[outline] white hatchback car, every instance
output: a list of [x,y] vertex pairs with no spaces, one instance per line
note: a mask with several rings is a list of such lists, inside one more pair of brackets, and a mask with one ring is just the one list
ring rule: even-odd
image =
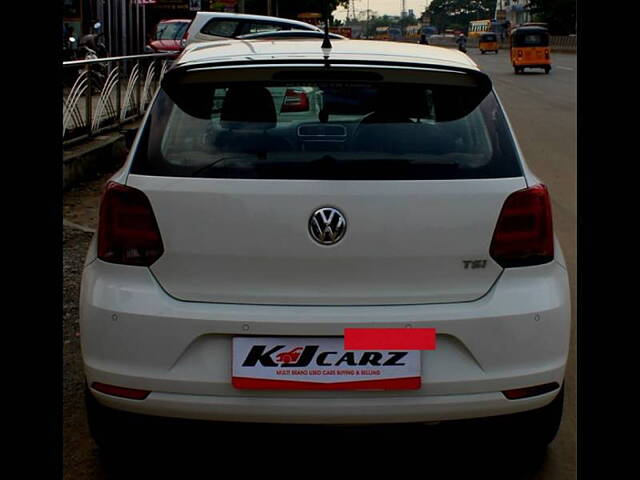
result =
[[[101,204],[99,226],[84,266],[80,304],[81,342],[87,385],[87,406],[92,433],[101,446],[127,431],[113,413],[215,421],[302,424],[372,424],[421,423],[490,417],[511,419],[512,434],[533,445],[547,445],[555,436],[562,414],[563,382],[569,346],[570,308],[567,269],[554,233],[548,191],[527,167],[490,80],[464,53],[435,47],[372,41],[336,41],[330,52],[322,51],[319,40],[292,41],[215,43],[187,49],[166,74],[123,167],[107,184]],[[432,332],[432,347],[393,343],[391,332],[409,339]],[[366,342],[359,347],[344,345],[347,331]],[[273,91],[286,91],[274,101]]]
[[305,22],[285,18],[257,15],[216,12],[197,12],[187,31],[185,42],[185,46],[195,42],[204,42],[228,39],[250,34],[286,30],[295,30],[322,31],[320,28]]

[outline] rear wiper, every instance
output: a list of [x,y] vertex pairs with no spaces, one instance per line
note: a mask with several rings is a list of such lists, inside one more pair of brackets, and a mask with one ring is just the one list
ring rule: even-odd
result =
[[237,155],[235,156],[228,156],[222,157],[207,165],[191,173],[191,176],[198,176],[216,166],[220,163],[229,160],[242,158],[246,158],[246,155]]

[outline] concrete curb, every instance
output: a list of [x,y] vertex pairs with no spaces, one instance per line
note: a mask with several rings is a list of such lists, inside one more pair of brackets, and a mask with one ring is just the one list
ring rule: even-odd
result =
[[126,140],[128,136],[134,134],[138,127],[138,123],[129,126],[121,132],[117,132],[101,135],[85,143],[68,148],[63,153],[63,190],[67,190],[75,184],[92,177],[97,173],[112,171],[120,167],[126,159],[128,153]]
[[65,226],[78,230],[88,233],[95,233],[96,231],[95,229],[82,225],[72,222],[63,218],[63,226]]

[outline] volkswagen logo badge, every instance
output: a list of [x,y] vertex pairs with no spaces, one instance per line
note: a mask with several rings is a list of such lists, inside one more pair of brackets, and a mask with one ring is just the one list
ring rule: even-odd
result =
[[317,242],[323,245],[333,245],[342,239],[346,231],[346,220],[344,216],[338,209],[330,207],[323,207],[316,210],[312,215],[309,221],[309,231],[313,239]]

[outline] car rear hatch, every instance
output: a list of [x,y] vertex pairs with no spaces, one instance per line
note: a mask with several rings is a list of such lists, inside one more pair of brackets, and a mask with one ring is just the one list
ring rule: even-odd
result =
[[[427,110],[408,114],[423,118],[409,123],[367,115],[369,94],[378,99],[385,87],[404,78],[398,70],[375,70],[378,80],[313,84],[308,73],[321,74],[322,70],[305,67],[289,72],[288,89],[299,75],[305,88],[318,88],[324,98],[326,118],[318,119],[317,112],[305,119],[287,120],[276,104],[276,118],[255,118],[260,107],[256,72],[207,71],[207,75],[169,75],[145,126],[126,184],[143,192],[150,201],[164,245],[164,254],[149,267],[166,293],[183,301],[294,305],[392,305],[474,301],[486,294],[503,270],[489,255],[495,225],[507,196],[526,187],[509,129],[484,75],[461,70],[449,75],[432,69],[423,80],[410,71],[412,94],[408,97],[396,88],[397,102],[411,104],[415,94]],[[333,244],[331,236],[337,233],[335,220],[324,245],[313,230],[313,214],[325,207],[335,208],[345,219],[344,235]],[[239,100],[224,100],[218,111],[210,106],[221,92],[230,97],[234,79],[239,79],[253,75],[253,84]],[[264,78],[282,77],[282,67],[269,72],[258,68]],[[199,95],[214,85],[218,93],[208,97]],[[285,137],[288,147],[277,143]],[[366,71],[355,69],[360,78]],[[224,168],[213,165],[222,160]]]

